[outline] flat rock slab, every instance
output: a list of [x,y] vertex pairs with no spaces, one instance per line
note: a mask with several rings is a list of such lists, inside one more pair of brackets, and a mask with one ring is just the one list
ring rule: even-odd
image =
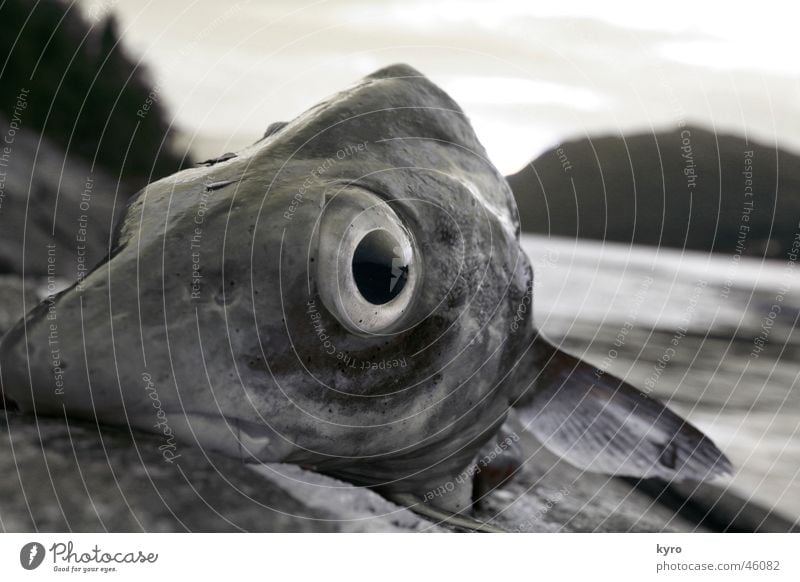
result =
[[[130,192],[128,187],[87,162],[27,128],[17,131],[7,165],[4,169],[3,196],[0,200],[0,274],[14,273],[40,277],[61,277],[73,280],[83,275],[108,254],[110,236],[116,217],[124,207]],[[0,114],[0,133],[7,134],[8,120]]]
[[185,447],[173,463],[165,462],[155,437],[56,419],[40,419],[4,414],[0,415],[0,525],[5,532],[36,531],[230,532],[241,531],[289,532],[320,531],[414,531],[439,529],[410,511],[389,502],[377,494],[291,465],[266,465],[259,474],[239,462]]
[[480,507],[478,517],[505,530],[515,532],[648,532],[707,531],[687,521],[619,479],[583,472],[562,461],[526,434],[521,437],[522,448],[529,456],[521,472],[506,489],[497,491]]
[[[157,437],[58,419],[37,419],[4,413],[0,418],[0,526],[7,532],[34,531],[137,531],[160,532],[200,531],[333,532],[397,532],[458,530],[448,525],[428,520],[365,489],[291,465],[271,464],[255,468],[187,446],[173,463],[164,461]],[[506,490],[493,493],[476,516],[508,531],[684,531],[695,528],[620,481],[584,474],[551,458],[530,441],[525,448],[535,452],[516,482]]]

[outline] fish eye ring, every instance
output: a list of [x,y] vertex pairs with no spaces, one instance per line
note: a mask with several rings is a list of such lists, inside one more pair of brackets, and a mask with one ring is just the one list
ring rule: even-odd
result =
[[397,330],[405,319],[419,283],[420,266],[413,237],[389,203],[371,192],[357,188],[346,188],[330,198],[324,207],[319,228],[319,260],[317,270],[317,286],[323,303],[342,325],[352,332],[361,335],[387,334]]

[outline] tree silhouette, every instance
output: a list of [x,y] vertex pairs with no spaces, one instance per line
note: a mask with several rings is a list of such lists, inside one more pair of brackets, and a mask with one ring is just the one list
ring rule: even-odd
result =
[[[166,109],[156,99],[149,99],[153,88],[147,71],[127,54],[120,40],[118,22],[112,14],[92,25],[80,12],[76,5],[58,0],[45,0],[35,3],[24,0],[7,0],[0,4],[0,111],[11,120],[21,90],[28,90],[22,125],[39,132],[61,146],[104,169],[130,186],[137,188],[152,180],[174,172],[187,163],[176,150],[174,132],[170,130]],[[147,102],[151,107],[143,115],[137,114]]]

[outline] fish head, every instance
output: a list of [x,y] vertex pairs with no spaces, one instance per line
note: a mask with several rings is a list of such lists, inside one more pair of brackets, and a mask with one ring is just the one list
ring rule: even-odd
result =
[[181,172],[151,184],[132,201],[117,232],[114,249],[107,262],[23,322],[2,350],[16,351],[18,379],[37,367],[18,364],[31,358],[30,345],[44,357],[49,312],[55,313],[66,388],[54,394],[51,365],[32,379],[33,388],[10,395],[22,407],[122,423],[252,461],[291,461],[365,484],[412,490],[462,470],[502,423],[521,386],[515,366],[534,335],[531,313],[532,267],[521,248],[515,202],[506,181],[489,160],[463,111],[446,93],[410,66],[396,65],[381,70],[323,102],[236,155]]

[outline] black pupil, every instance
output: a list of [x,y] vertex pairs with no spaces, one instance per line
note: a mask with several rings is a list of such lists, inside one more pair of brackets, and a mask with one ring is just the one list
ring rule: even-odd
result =
[[367,234],[359,243],[354,253],[352,263],[353,276],[359,291],[368,302],[377,305],[381,305],[387,303],[399,295],[406,283],[408,278],[409,267],[403,258],[399,244],[394,237],[384,230],[376,230]]

